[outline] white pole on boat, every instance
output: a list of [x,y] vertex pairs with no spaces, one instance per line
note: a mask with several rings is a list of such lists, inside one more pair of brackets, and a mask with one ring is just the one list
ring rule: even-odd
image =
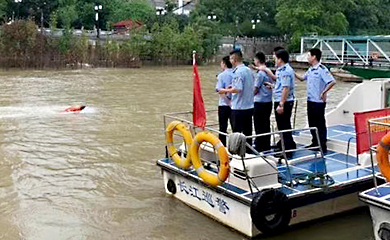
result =
[[370,151],[370,155],[372,171],[373,179],[376,192],[377,190],[378,195],[379,193],[377,189],[377,182],[375,174],[374,162],[373,157],[372,150],[373,152],[372,145],[372,141],[370,133],[371,133],[371,123],[369,119],[368,124],[369,140]]

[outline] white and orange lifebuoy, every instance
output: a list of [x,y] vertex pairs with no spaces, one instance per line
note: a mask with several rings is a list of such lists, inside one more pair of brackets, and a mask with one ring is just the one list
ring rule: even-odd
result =
[[[199,177],[212,186],[216,186],[220,185],[228,178],[230,171],[229,162],[229,158],[228,153],[225,147],[219,139],[211,133],[206,131],[200,132],[192,140],[192,135],[190,131],[186,125],[179,121],[171,121],[166,128],[166,139],[168,152],[169,156],[174,162],[177,166],[184,169],[188,169],[193,165]],[[199,150],[200,146],[203,142],[207,142],[211,144],[217,152],[220,164],[218,173],[216,174],[205,169],[202,162],[200,157]],[[188,150],[186,158],[179,156],[178,152],[173,143],[173,134],[175,130],[179,131],[183,137],[185,145]]]
[[389,183],[390,181],[390,164],[389,159],[390,139],[390,132],[383,137],[379,143],[377,148],[377,152],[376,157],[379,168],[382,174],[386,179]]
[[166,137],[167,147],[170,158],[174,161],[177,166],[184,169],[188,169],[191,165],[190,153],[188,152],[186,158],[179,156],[178,152],[173,143],[173,134],[175,130],[179,131],[181,134],[183,136],[187,151],[189,151],[190,147],[192,143],[192,135],[188,128],[181,122],[179,121],[173,121],[167,126],[166,131]]
[[[229,175],[230,170],[229,163],[229,159],[228,154],[226,149],[220,140],[210,132],[199,132],[195,137],[191,146],[190,153],[191,157],[191,161],[199,177],[209,184],[213,186],[217,186],[222,184],[226,180]],[[220,164],[218,173],[216,174],[205,169],[200,158],[199,154],[199,150],[200,146],[203,142],[207,142],[212,144],[214,148],[217,152]]]

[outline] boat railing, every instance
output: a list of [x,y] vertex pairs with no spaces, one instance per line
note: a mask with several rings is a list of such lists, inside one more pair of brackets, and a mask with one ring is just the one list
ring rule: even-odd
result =
[[[287,178],[285,182],[288,185],[294,185],[294,179],[290,167],[289,160],[288,155],[301,151],[316,150],[314,153],[315,158],[324,158],[324,154],[320,145],[311,147],[299,146],[294,149],[286,149],[284,134],[298,134],[307,131],[314,131],[318,142],[320,143],[318,129],[314,127],[293,129],[275,131],[272,129],[270,133],[255,134],[251,136],[245,136],[245,140],[252,139],[252,141],[258,137],[270,136],[273,141],[272,142],[280,141],[280,150],[259,152],[250,144],[246,143],[246,147],[254,154],[245,154],[243,157],[235,154],[230,154],[230,159],[242,160],[243,168],[246,169],[245,164],[246,160],[258,158],[263,160],[277,172],[279,170],[270,161],[278,161],[281,163],[282,159],[284,159],[283,163],[286,165]],[[194,137],[200,131],[206,130],[216,135],[222,135],[226,136],[227,142],[227,146],[229,147],[230,138],[235,134],[230,134],[222,132],[213,127],[219,123],[212,117],[217,111],[213,110],[207,112],[208,122],[204,129],[195,126],[192,122],[192,111],[173,113],[164,115],[164,129],[173,120],[179,121],[185,123],[188,127]],[[252,180],[256,178],[263,177],[270,173],[253,176],[248,176],[248,172],[244,171],[245,177],[248,181],[249,187],[253,186],[257,188]],[[216,163],[218,162],[216,157],[212,159],[208,158],[203,158],[201,154],[202,161],[210,166],[213,165],[213,168],[217,169]],[[177,149],[179,149],[182,143],[181,135],[175,133],[175,137],[179,138],[179,141],[174,141],[178,144]],[[184,144],[183,154],[187,154],[188,150]],[[209,150],[215,153],[215,149],[212,149],[212,146],[209,146]],[[326,174],[326,171],[321,173]],[[267,158],[272,157],[274,158]]]
[[[179,112],[169,113],[164,115],[164,130],[167,125],[167,119],[176,120],[177,120],[190,124],[192,124],[192,116],[193,112],[191,111],[187,111],[183,112]],[[212,109],[214,110],[210,110],[206,111],[207,123],[205,129],[211,129],[215,132],[219,125],[218,118],[218,110],[216,109]],[[292,110],[291,119],[292,119],[291,124],[292,128],[295,128],[297,119],[298,106],[300,106],[300,103],[306,101],[306,98],[297,98],[295,99],[294,100],[294,105]],[[270,118],[271,126],[271,130],[276,129],[276,122],[275,115],[271,114]],[[251,128],[254,129],[254,126]]]
[[[368,127],[368,135],[370,150],[370,156],[372,173],[374,184],[376,190],[377,192],[377,185],[378,187],[376,176],[375,165],[374,156],[377,152],[378,140],[378,134],[379,132],[379,137],[382,137],[389,132],[390,132],[390,116],[384,116],[386,117],[381,117],[368,120],[367,129]],[[377,133],[376,136],[373,136],[374,133]]]
[[[164,115],[164,130],[170,121],[177,120],[193,126],[193,119],[192,120],[193,112],[191,111],[187,111],[183,112],[177,112],[169,113]],[[218,119],[218,112],[217,108],[212,110],[207,110],[206,113],[207,122],[204,130],[209,130],[215,132],[219,134],[225,134],[218,131],[219,124]],[[306,101],[306,98],[295,98],[294,101],[294,105],[292,110],[291,119],[292,119],[291,124],[292,128],[295,129],[296,125],[297,118],[298,106],[300,106],[300,102]],[[276,120],[274,114],[271,114],[270,118],[271,126],[271,132],[274,132],[277,128]],[[191,132],[195,135],[200,129],[199,127],[191,126]],[[251,128],[254,129],[254,124]]]

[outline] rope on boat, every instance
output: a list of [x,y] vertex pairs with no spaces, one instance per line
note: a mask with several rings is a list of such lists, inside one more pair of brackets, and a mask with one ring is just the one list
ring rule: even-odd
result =
[[229,140],[228,149],[231,154],[236,154],[240,156],[241,157],[245,157],[246,149],[246,136],[242,133],[241,133],[236,132],[229,135]]
[[[313,173],[305,173],[293,174],[290,181],[292,181],[293,185],[310,185],[311,187],[320,188],[326,188],[334,184],[335,182],[333,178],[326,173],[319,172],[315,172]],[[287,185],[290,183],[287,179],[279,178],[280,181]]]

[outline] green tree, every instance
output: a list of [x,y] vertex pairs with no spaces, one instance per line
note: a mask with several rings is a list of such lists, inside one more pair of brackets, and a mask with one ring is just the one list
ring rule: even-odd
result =
[[161,25],[155,24],[151,31],[151,36],[152,40],[151,41],[152,51],[156,56],[158,61],[165,62],[171,62],[176,59],[178,54],[176,42],[179,36],[178,24],[174,22],[172,23],[165,23]]
[[192,23],[192,25],[195,30],[198,34],[198,38],[200,38],[201,44],[201,49],[202,50],[198,51],[203,60],[206,61],[212,57],[217,51],[219,47],[221,38],[223,36],[220,34],[219,27],[219,22],[212,21],[208,21],[206,17],[204,16],[202,17],[198,17],[195,22]]
[[37,28],[34,22],[30,21],[20,21],[12,23],[11,25],[5,24],[2,26],[1,33],[2,52],[4,56],[13,56],[16,61],[20,64],[20,67],[24,67],[24,63],[32,56],[33,56],[37,49],[38,35]]
[[291,36],[290,50],[297,50],[299,46],[300,37],[305,34],[312,32],[318,33],[319,35],[346,34],[348,30],[348,22],[344,12],[351,4],[351,0],[329,0],[325,1],[319,0],[278,0],[277,11],[275,18],[279,27],[287,34]]
[[116,6],[108,19],[108,20],[112,22],[116,22],[124,20],[131,18],[131,19],[136,20],[144,21],[150,17],[155,15],[155,11],[149,3],[149,2],[142,0],[134,0],[130,1],[116,1],[118,2],[118,6]]
[[7,21],[7,1],[5,0],[0,0],[0,21],[5,22],[3,21]]
[[191,60],[192,55],[192,51],[195,50],[201,53],[203,52],[202,44],[202,40],[199,35],[199,34],[192,25],[187,25],[189,26],[186,26],[183,32],[182,32],[177,40],[177,44],[178,58],[180,61],[185,62]]
[[[241,29],[242,23],[249,22],[253,19],[258,19],[261,21],[258,25],[258,31],[251,33],[257,36],[266,36],[277,33],[278,35],[276,23],[274,17],[276,13],[276,0],[265,0],[261,1],[255,0],[233,0],[229,1],[221,0],[215,0],[211,1],[207,0],[200,0],[195,9],[191,14],[191,18],[196,19],[200,17],[207,17],[209,15],[216,15],[219,22],[223,27],[222,27],[220,32],[224,35],[246,34],[252,30]],[[261,29],[260,26],[266,26]],[[270,32],[268,29],[274,29]]]
[[69,5],[59,8],[58,12],[58,16],[60,21],[63,28],[67,29],[71,28],[72,24],[76,21],[78,17],[78,13],[75,5]]
[[390,0],[356,0],[351,8],[348,8],[346,13],[349,24],[349,33],[354,35],[367,34],[387,34],[390,30]]

